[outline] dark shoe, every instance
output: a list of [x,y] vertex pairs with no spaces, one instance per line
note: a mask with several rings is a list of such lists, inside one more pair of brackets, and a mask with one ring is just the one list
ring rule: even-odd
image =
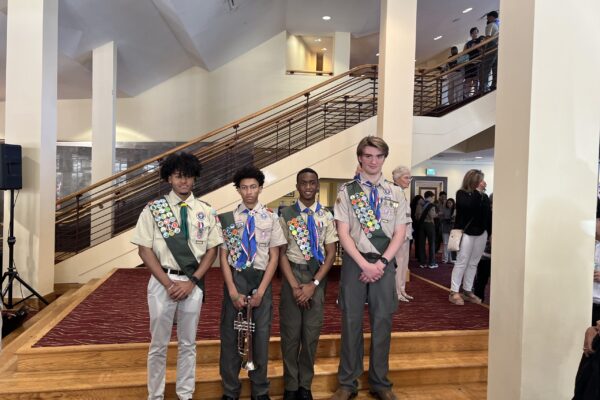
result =
[[300,400],[313,400],[313,398],[311,390],[306,389],[302,387],[299,387],[297,394],[297,399]]
[[229,396],[223,395],[221,398],[221,400],[239,400],[239,398],[237,397],[233,398],[235,397],[231,397]]
[[294,400],[298,399],[298,391],[295,391],[285,390],[284,389],[283,400]]
[[263,394],[265,395],[261,395],[254,397],[256,396],[251,396],[251,400],[270,400],[270,398],[268,394]]
[[383,390],[374,391],[370,391],[370,394],[375,397],[381,400],[397,400],[397,398],[391,389],[381,389]]
[[340,387],[337,390],[333,395],[331,399],[332,400],[348,400],[353,398],[357,396],[357,392],[348,390],[348,389]]

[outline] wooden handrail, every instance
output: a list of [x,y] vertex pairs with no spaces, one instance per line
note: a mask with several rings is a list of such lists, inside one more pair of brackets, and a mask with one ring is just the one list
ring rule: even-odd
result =
[[324,71],[306,70],[286,70],[286,74],[293,75],[297,73],[300,74],[311,74],[320,75],[318,74],[324,75],[328,75],[332,76],[333,75],[333,71]]
[[135,170],[139,169],[148,164],[162,159],[187,147],[201,142],[229,129],[248,121],[262,114],[265,114],[278,108],[294,100],[299,99],[310,93],[345,77],[362,70],[377,70],[378,64],[366,64],[354,68],[339,75],[326,80],[307,89],[262,109],[254,113],[244,117],[189,141],[149,159],[143,161],[127,169],[95,183],[78,191],[57,200],[56,205],[58,206],[83,194],[108,183]]
[[485,39],[479,44],[468,49],[463,50],[456,55],[448,58],[448,59],[432,67],[420,69],[416,70],[419,72],[415,72],[415,75],[422,75],[435,70],[448,64],[449,62],[457,60],[460,57],[484,46],[499,37],[499,33],[493,36]]

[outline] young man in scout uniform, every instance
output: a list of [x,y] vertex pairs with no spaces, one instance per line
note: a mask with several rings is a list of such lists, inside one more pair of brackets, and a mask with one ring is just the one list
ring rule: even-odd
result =
[[195,178],[199,176],[201,168],[199,161],[193,154],[177,153],[167,157],[161,165],[160,176],[171,185],[172,189],[168,195],[150,202],[143,210],[138,220],[132,242],[139,246],[139,255],[152,274],[148,286],[148,301],[150,320],[151,342],[148,355],[148,400],[164,399],[164,392],[167,348],[171,337],[174,315],[177,314],[178,351],[176,391],[179,400],[191,399],[195,389],[196,335],[203,295],[203,277],[216,258],[218,246],[222,243],[222,236],[215,212],[208,204],[196,199],[192,191]]
[[319,189],[318,175],[313,169],[306,168],[298,172],[296,188],[299,193],[299,200],[293,205],[282,209],[280,220],[288,244],[282,247],[280,254],[280,266],[285,279],[282,285],[280,305],[280,320],[281,346],[284,365],[284,400],[312,400],[311,386],[314,373],[315,355],[323,319],[323,308],[325,296],[325,278],[334,261],[338,238],[332,214],[314,199]]
[[340,286],[340,297],[339,302],[342,312],[341,354],[338,375],[340,386],[333,396],[334,400],[346,400],[357,395],[359,377],[363,372],[363,340],[362,325],[365,301],[368,302],[371,327],[371,347],[369,363],[369,384],[371,393],[382,400],[392,400],[397,399],[391,390],[392,384],[387,378],[392,324],[392,316],[398,304],[395,286],[395,255],[405,239],[406,226],[410,222],[406,201],[400,187],[384,179],[381,172],[383,164],[389,152],[388,146],[381,138],[369,136],[362,139],[357,146],[357,154],[362,170],[358,178],[343,185],[339,191],[334,210],[340,242],[344,249]]
[[234,329],[234,321],[239,311],[247,309],[248,302],[252,308],[252,318],[256,329],[252,333],[252,346],[253,359],[256,369],[249,372],[252,387],[251,399],[268,400],[269,384],[267,377],[268,349],[272,312],[272,303],[271,280],[277,267],[279,255],[279,246],[286,243],[277,215],[257,201],[265,180],[263,173],[254,166],[239,169],[234,176],[234,184],[243,201],[234,210],[219,216],[226,243],[220,248],[220,262],[225,284],[220,326],[221,338],[220,371],[224,391],[223,400],[239,399],[241,388],[239,377],[242,360],[237,348],[237,333]]

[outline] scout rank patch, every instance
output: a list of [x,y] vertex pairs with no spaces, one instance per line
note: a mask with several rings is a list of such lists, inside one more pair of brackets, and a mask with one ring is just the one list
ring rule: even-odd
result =
[[371,238],[374,231],[381,228],[380,224],[376,217],[374,212],[369,205],[369,201],[366,192],[362,191],[357,194],[350,195],[350,199],[352,204],[353,209],[359,220],[361,224],[363,230],[367,237]]
[[166,199],[162,198],[153,201],[149,203],[149,208],[156,222],[163,237],[166,238],[171,237],[181,232],[180,227]]
[[[294,239],[299,247],[304,257],[308,262],[313,256],[310,248],[311,246],[309,239],[309,233],[308,228],[303,218],[299,217],[300,218],[293,218],[287,223],[291,234]],[[318,238],[318,231],[317,236]]]

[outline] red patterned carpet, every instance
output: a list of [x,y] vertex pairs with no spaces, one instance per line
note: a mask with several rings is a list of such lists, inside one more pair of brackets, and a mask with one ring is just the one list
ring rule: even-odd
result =
[[[37,343],[36,347],[99,344],[146,343],[150,341],[148,312],[146,298],[146,289],[150,273],[144,268],[118,270]],[[488,310],[482,306],[467,304],[463,307],[454,306],[448,302],[448,292],[415,277],[407,285],[407,291],[416,298],[409,303],[402,303],[393,318],[394,332],[450,330],[471,330],[488,328]],[[206,276],[207,297],[203,306],[197,335],[198,339],[219,339],[219,322],[223,289],[222,277],[219,268],[212,268]],[[327,289],[323,334],[331,334],[340,333],[341,315],[335,301],[338,293],[339,269],[335,268],[330,274]],[[271,335],[279,336],[278,309],[281,281],[276,276],[273,282],[273,292],[274,314]],[[368,313],[365,311],[364,328],[368,332]],[[172,339],[176,341],[176,332],[174,327]]]

